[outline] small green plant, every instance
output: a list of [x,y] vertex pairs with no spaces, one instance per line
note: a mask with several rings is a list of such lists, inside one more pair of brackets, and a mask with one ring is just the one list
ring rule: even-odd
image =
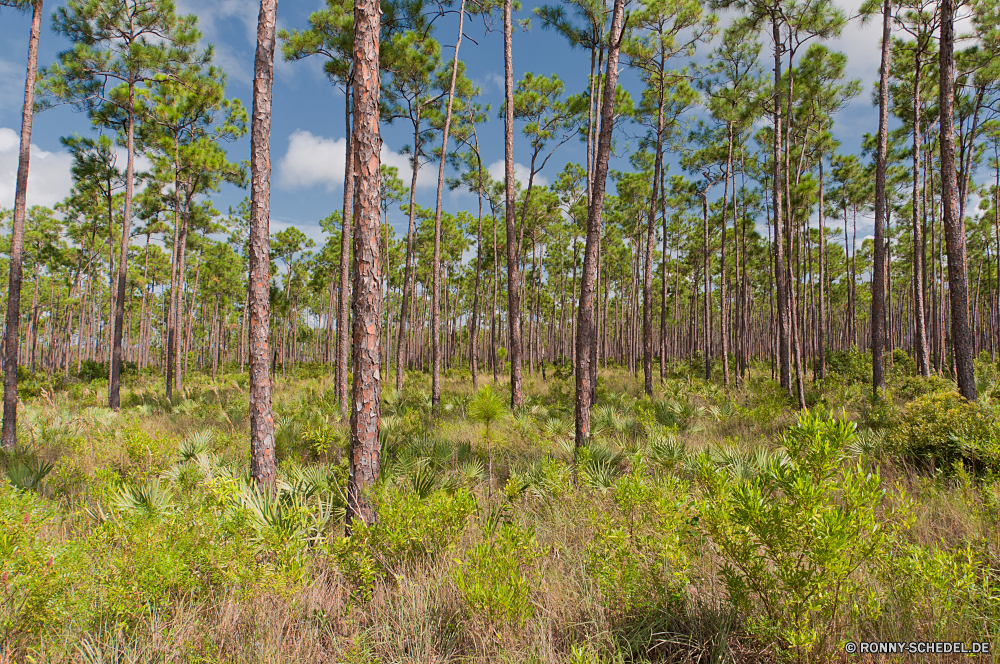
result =
[[487,536],[470,551],[465,561],[454,573],[454,581],[469,612],[477,618],[496,628],[503,626],[519,628],[534,614],[534,607],[530,600],[532,588],[537,580],[537,573],[534,567],[538,554],[533,532],[510,522],[497,524]]
[[469,401],[467,408],[467,416],[470,421],[484,424],[483,442],[487,445],[488,472],[489,491],[492,492],[493,480],[493,459],[492,448],[494,427],[509,415],[506,403],[502,397],[492,389],[491,385],[487,383],[478,391],[473,399]]
[[631,460],[631,471],[614,482],[612,495],[615,509],[596,511],[593,516],[595,535],[588,548],[589,569],[596,582],[605,608],[619,619],[629,620],[667,607],[677,602],[687,581],[688,556],[681,544],[685,526],[691,521],[692,515],[686,490],[676,477],[670,476],[658,481],[646,476],[646,465],[642,458],[636,455]]
[[826,661],[832,638],[838,635],[850,613],[846,603],[859,589],[858,569],[885,552],[889,535],[903,515],[885,507],[885,495],[878,472],[867,470],[860,460],[848,463],[846,449],[856,442],[855,424],[818,412],[805,412],[783,438],[788,457],[782,463],[775,457],[758,473],[736,478],[712,464],[708,455],[701,456],[700,473],[706,487],[701,521],[724,562],[721,570],[732,602],[748,616],[751,628],[764,639],[776,638],[792,649],[801,660]]
[[0,452],[0,460],[5,464],[5,471],[10,484],[19,489],[34,491],[40,490],[42,480],[55,468],[53,463],[41,461],[31,450],[18,447],[9,452],[5,451]]
[[174,507],[172,495],[168,488],[164,486],[158,481],[147,482],[121,486],[115,499],[115,506],[124,512],[152,519],[159,519],[168,515]]
[[361,596],[370,597],[376,581],[399,576],[408,565],[435,556],[453,544],[463,532],[476,507],[475,497],[464,488],[451,491],[438,490],[423,499],[405,483],[381,485],[377,497],[379,519],[372,525],[356,524],[350,537],[332,539],[329,543],[330,555]]

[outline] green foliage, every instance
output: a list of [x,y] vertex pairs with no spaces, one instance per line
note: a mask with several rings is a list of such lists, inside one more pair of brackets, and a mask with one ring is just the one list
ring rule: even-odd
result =
[[81,609],[85,597],[73,588],[84,581],[85,555],[78,542],[63,544],[51,536],[58,517],[57,510],[36,495],[1,483],[0,488],[0,643],[16,652],[23,644],[31,642],[43,629],[57,629]]
[[939,469],[947,471],[958,461],[976,470],[1000,471],[1000,424],[996,407],[978,403],[970,403],[952,389],[922,396],[907,405],[897,427],[890,433],[890,445],[894,451],[909,461],[923,465],[932,470]]
[[600,591],[603,607],[620,619],[633,619],[652,611],[660,611],[678,603],[687,584],[688,555],[682,544],[682,536],[690,536],[689,524],[693,516],[687,490],[674,476],[658,482],[647,477],[645,464],[640,456],[631,459],[631,471],[614,482],[612,495],[615,509],[595,512],[593,516],[595,535],[588,548],[588,568]]
[[400,575],[406,566],[434,557],[452,545],[464,531],[469,518],[477,510],[474,495],[464,489],[449,491],[438,490],[423,499],[415,492],[402,485],[389,484],[383,486],[377,497],[378,520],[370,527],[360,523],[352,525],[353,531],[350,537],[330,540],[329,547],[331,558],[362,596],[370,597],[376,583]]
[[858,384],[871,384],[872,378],[872,360],[870,351],[861,352],[855,349],[840,351],[831,349],[827,351],[827,364],[829,373],[837,376],[839,380],[849,385]]
[[41,489],[41,481],[54,469],[54,464],[40,459],[31,451],[22,447],[17,447],[10,451],[0,450],[0,461],[4,466],[5,472],[10,484],[19,489],[37,491]]
[[829,635],[838,633],[849,612],[842,604],[859,588],[858,569],[884,553],[898,514],[883,510],[885,495],[878,471],[868,471],[861,461],[848,462],[845,451],[856,440],[855,425],[820,413],[805,412],[784,438],[787,460],[771,459],[759,474],[736,478],[712,464],[708,456],[701,457],[700,471],[706,494],[702,506],[702,523],[724,561],[722,571],[733,604],[747,612],[751,628],[763,638],[777,638],[803,657],[823,662],[830,649]]
[[981,553],[968,546],[954,552],[920,545],[909,545],[889,562],[885,571],[887,586],[892,589],[890,593],[892,604],[882,610],[891,609],[893,621],[915,625],[929,639],[975,639],[975,634],[983,632],[983,625],[995,625],[1000,614],[1000,594],[995,577],[987,570]]
[[476,618],[496,628],[504,626],[518,629],[535,614],[531,600],[532,589],[538,580],[538,573],[535,567],[538,551],[533,532],[510,522],[498,524],[491,532],[485,533],[486,537],[469,551],[464,562],[453,574],[455,584],[469,613]]
[[121,486],[114,505],[124,512],[156,520],[167,516],[173,507],[173,499],[169,490],[157,481]]

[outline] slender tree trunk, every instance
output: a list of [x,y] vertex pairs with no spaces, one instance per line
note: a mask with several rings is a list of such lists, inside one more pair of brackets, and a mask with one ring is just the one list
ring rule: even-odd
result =
[[480,290],[482,253],[482,228],[483,216],[482,183],[482,166],[477,148],[476,152],[477,160],[477,191],[479,208],[476,253],[476,266],[473,304],[470,325],[470,340],[469,344],[470,356],[470,367],[473,389],[477,388],[478,364],[478,352],[477,347],[479,327]]
[[352,222],[352,199],[354,191],[354,161],[352,153],[353,139],[351,128],[351,89],[348,84],[345,88],[346,104],[345,116],[346,132],[346,157],[341,242],[339,304],[337,323],[337,362],[335,374],[338,399],[342,418],[347,415],[349,406],[348,399],[348,384],[347,380],[349,356],[348,326],[350,295],[349,271],[351,258],[350,249]]
[[921,133],[921,112],[922,108],[920,98],[922,65],[919,46],[915,51],[913,101],[913,169],[912,206],[912,267],[914,275],[914,303],[915,337],[914,344],[918,374],[927,378],[930,374],[930,365],[928,353],[924,295],[925,287],[924,244],[920,188],[922,138]]
[[380,370],[382,304],[380,238],[380,166],[379,99],[380,81],[379,60],[381,8],[377,0],[360,0],[355,4],[354,51],[354,152],[357,198],[355,208],[353,330],[353,381],[350,425],[351,431],[346,526],[346,534],[350,536],[355,519],[371,526],[375,519],[375,508],[366,492],[378,481],[380,448],[379,439],[381,379]]
[[441,323],[440,299],[441,295],[441,228],[442,202],[450,126],[452,117],[454,96],[459,62],[459,51],[463,35],[465,0],[461,0],[459,14],[459,28],[455,47],[442,141],[442,150],[439,169],[437,188],[434,235],[433,282],[432,305],[432,409],[436,417],[440,415],[441,381],[440,375],[441,369],[440,329]]
[[249,308],[249,359],[250,474],[259,492],[274,493],[276,484],[275,429],[271,403],[271,383],[269,370],[270,264],[269,231],[269,190],[271,167],[269,148],[277,0],[261,0],[258,24],[251,123],[251,181],[248,304]]
[[601,125],[596,156],[592,199],[589,208],[579,310],[579,318],[576,348],[575,446],[577,450],[587,445],[590,437],[590,414],[592,399],[592,371],[595,324],[594,307],[597,266],[606,183],[613,128],[615,92],[617,85],[619,54],[623,29],[625,0],[615,0],[609,39],[609,49],[601,112]]
[[406,261],[404,271],[401,311],[396,355],[397,359],[396,390],[401,392],[403,385],[404,367],[408,366],[410,350],[408,347],[405,357],[403,352],[407,331],[407,322],[409,317],[411,294],[413,290],[413,244],[415,229],[415,190],[418,176],[420,148],[419,131],[420,116],[419,112],[414,121],[414,139],[411,184],[409,198],[409,220],[407,238]]
[[515,221],[515,182],[513,149],[514,113],[514,91],[512,49],[512,0],[504,0],[504,43],[505,87],[504,126],[505,136],[505,212],[507,235],[508,320],[510,371],[511,406],[516,409],[523,404],[521,341],[521,322],[519,256],[517,252]]
[[130,82],[128,89],[126,130],[127,134],[127,160],[125,190],[125,198],[123,208],[122,233],[116,294],[114,305],[115,314],[111,363],[111,378],[109,388],[109,407],[115,410],[120,409],[120,381],[122,357],[122,346],[126,289],[126,279],[134,187],[135,147],[135,119],[134,115],[135,103],[135,86]]
[[[732,123],[728,124],[727,131],[727,161],[725,177],[724,194],[722,202],[721,252],[720,259],[720,322],[721,354],[723,373],[723,382],[727,387],[730,383],[728,318],[727,313],[726,266],[726,244],[728,199],[730,178],[733,177],[732,171],[733,159],[733,130]],[[735,178],[733,178],[734,199],[735,201]],[[735,238],[735,214],[734,216],[734,240]]]
[[879,125],[876,158],[874,249],[871,312],[871,334],[873,373],[873,398],[880,399],[884,396],[885,384],[884,348],[886,331],[886,301],[887,273],[885,237],[886,185],[886,169],[888,133],[889,93],[888,87],[890,50],[891,44],[890,22],[891,6],[889,0],[884,0],[879,93]]
[[35,0],[30,33],[19,155],[15,195],[14,217],[11,237],[9,282],[4,342],[4,401],[2,431],[0,438],[0,447],[8,450],[13,449],[16,443],[17,409],[17,370],[19,350],[20,304],[22,281],[23,244],[25,227],[26,199],[30,160],[30,146],[33,118],[33,103],[37,65],[37,58],[43,0]]
[[710,323],[711,314],[709,276],[710,267],[709,244],[709,233],[710,235],[708,212],[708,185],[702,193],[701,191],[703,215],[703,278],[704,296],[703,323],[703,346],[705,373],[705,381],[711,381],[712,375],[711,361],[712,357]]
[[818,211],[819,235],[819,313],[818,346],[819,376],[821,380],[826,378],[826,346],[827,342],[826,335],[827,320],[826,309],[826,245],[824,207],[825,203],[824,197],[823,157],[821,153],[818,163],[819,189],[819,207]]
[[644,388],[647,395],[652,396],[653,392],[652,364],[653,348],[653,320],[652,305],[653,295],[652,291],[653,277],[653,248],[655,237],[655,224],[658,205],[659,182],[661,177],[663,136],[663,95],[661,93],[657,113],[657,137],[654,158],[654,175],[651,187],[651,198],[646,233],[646,244],[644,256],[643,293],[643,356]]
[[778,351],[780,383],[782,388],[791,394],[790,339],[790,301],[784,250],[783,225],[783,210],[781,186],[782,178],[781,162],[782,128],[781,56],[783,43],[781,39],[778,19],[772,16],[772,33],[774,44],[774,117],[773,124],[774,134],[772,155],[773,161],[772,199],[774,224],[774,244],[775,278],[777,294]]
[[965,225],[960,213],[959,190],[955,165],[954,109],[955,98],[954,29],[955,0],[940,0],[941,30],[939,59],[940,81],[939,86],[941,174],[942,184],[942,202],[948,261],[949,297],[951,303],[953,354],[959,391],[968,401],[975,401],[977,397],[974,375],[973,348],[969,319]]

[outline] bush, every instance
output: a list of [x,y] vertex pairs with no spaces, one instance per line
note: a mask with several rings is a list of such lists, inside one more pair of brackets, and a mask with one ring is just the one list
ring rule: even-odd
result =
[[50,539],[58,514],[44,501],[31,493],[14,488],[5,482],[0,482],[0,643],[17,652],[41,632],[43,628],[54,629],[63,625],[85,602],[82,592],[74,592],[74,584],[84,581],[84,554],[76,543],[64,544]]
[[844,605],[860,588],[857,571],[864,564],[886,551],[888,533],[899,516],[882,510],[885,497],[878,472],[868,472],[860,462],[846,463],[846,449],[856,441],[854,422],[836,421],[827,415],[804,413],[783,439],[788,457],[773,456],[759,473],[733,479],[731,474],[714,466],[706,454],[700,458],[700,469],[707,493],[702,505],[702,522],[724,562],[721,570],[732,602],[747,614],[750,630],[766,640],[775,639],[796,651],[798,657],[823,662],[830,653],[830,639],[841,632],[849,612]]
[[502,523],[486,534],[486,538],[470,551],[465,562],[454,574],[454,581],[470,613],[493,626],[521,627],[534,614],[534,608],[530,601],[531,590],[537,581],[537,572],[534,567],[538,554],[533,532],[511,523]]
[[976,470],[1000,471],[1000,425],[996,408],[987,405],[969,402],[953,390],[923,395],[907,405],[900,422],[890,437],[890,444],[893,450],[908,461],[927,466],[932,472],[937,469],[949,470],[958,461]]
[[870,351],[862,352],[856,349],[842,351],[836,350],[828,350],[826,359],[828,367],[830,373],[838,375],[843,381],[850,385],[857,384],[871,384],[872,378],[872,360]]
[[619,619],[631,620],[648,611],[663,609],[677,601],[687,583],[688,558],[681,545],[682,529],[692,520],[687,495],[679,480],[671,476],[660,482],[645,477],[645,465],[640,458],[634,456],[630,473],[615,481],[613,491],[615,510],[602,510],[594,514],[595,536],[588,548],[589,569],[601,593],[602,603],[608,611]]
[[423,501],[417,493],[402,485],[383,486],[377,501],[378,519],[374,525],[354,524],[351,537],[331,540],[330,547],[331,557],[363,596],[370,598],[375,582],[400,575],[405,566],[437,554],[453,544],[464,531],[469,518],[476,508],[476,500],[468,490],[458,489],[452,492],[443,490],[434,491]]
[[[106,380],[109,375],[109,366],[107,362],[98,362],[94,360],[82,360],[80,371],[76,374],[80,379],[86,382],[103,379]],[[123,361],[121,369],[121,377],[134,377],[138,375],[138,367],[135,362],[127,361]]]

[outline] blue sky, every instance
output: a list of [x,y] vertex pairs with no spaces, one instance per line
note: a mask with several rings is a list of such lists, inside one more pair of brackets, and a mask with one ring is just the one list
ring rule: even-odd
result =
[[[344,112],[342,92],[330,85],[323,74],[321,60],[317,57],[298,62],[276,62],[272,127],[272,233],[294,224],[319,243],[323,237],[317,221],[342,205]],[[177,0],[179,12],[196,14],[206,42],[216,45],[216,62],[228,73],[228,95],[250,105],[252,71],[259,3],[252,0]],[[0,207],[12,207],[13,190],[30,14],[19,14],[4,7],[0,18]],[[481,101],[493,107],[490,121],[479,130],[485,161],[502,175],[503,125],[496,115],[503,98],[502,32],[498,21],[488,31],[479,18],[466,22],[466,34],[476,41],[463,40],[461,55],[471,79],[482,89]],[[63,197],[71,185],[69,173],[70,158],[58,141],[61,136],[92,131],[85,115],[62,106],[35,116],[29,203],[51,205]],[[831,48],[843,51],[849,56],[848,76],[862,79],[866,91],[837,116],[835,130],[844,151],[857,151],[863,134],[877,128],[877,114],[870,102],[870,88],[878,73],[878,26],[850,23],[841,38],[828,43]],[[572,51],[561,36],[542,29],[536,20],[528,32],[518,31],[514,37],[515,79],[530,71],[546,75],[557,74],[565,81],[567,94],[578,92],[586,86],[589,60],[583,51]],[[409,164],[399,152],[408,139],[405,126],[383,124],[384,162],[398,166],[405,181],[409,183]],[[308,15],[325,4],[320,0],[281,0],[278,9],[278,27],[305,28]],[[51,63],[70,43],[51,30],[51,13],[64,2],[46,2],[40,48],[40,65]],[[561,147],[543,174],[543,182],[551,181],[567,161],[584,162],[584,145],[574,140]],[[433,207],[437,165],[422,170],[416,191],[419,204]],[[436,36],[445,47],[441,56],[450,61],[458,17],[447,17],[437,22]],[[445,210],[474,209],[475,199],[468,193],[452,192],[445,195]],[[238,202],[246,193],[229,185],[212,199],[221,212]],[[246,138],[227,147],[232,160],[248,158],[250,141]],[[637,100],[642,90],[637,78],[626,69],[621,80]],[[515,162],[527,164],[527,143],[519,137],[515,140]],[[397,233],[405,232],[405,216],[395,211],[390,218]],[[536,3],[526,2],[518,18],[529,17]],[[849,15],[857,8],[857,0],[849,0],[841,5]],[[702,57],[711,49],[706,45],[699,50]],[[868,231],[859,227],[859,241]],[[623,161],[611,167],[629,168]]]

